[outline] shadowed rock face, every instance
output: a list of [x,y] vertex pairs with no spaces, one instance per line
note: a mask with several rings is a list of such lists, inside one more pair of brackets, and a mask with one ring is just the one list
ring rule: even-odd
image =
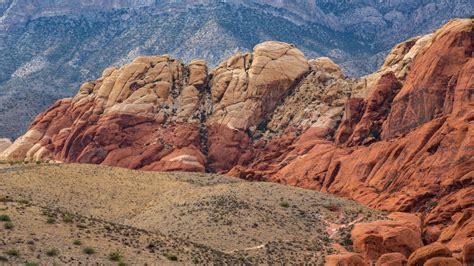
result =
[[[119,69],[106,69],[100,79],[84,83],[76,97],[59,101],[34,121],[29,131],[3,153],[2,157],[11,160],[45,160],[102,164],[151,171],[205,171],[225,173],[249,180],[264,180],[324,191],[351,198],[374,208],[390,211],[421,212],[423,226],[413,234],[421,235],[427,243],[442,240],[455,255],[461,253],[462,242],[472,237],[472,232],[454,236],[445,233],[455,221],[452,216],[474,207],[474,146],[473,135],[474,99],[473,20],[453,20],[433,34],[410,40],[395,47],[379,71],[358,80],[345,79],[338,66],[326,58],[307,61],[302,53],[291,45],[278,42],[267,42],[256,46],[252,53],[235,55],[210,71],[204,61],[194,61],[187,65],[167,56],[142,57]],[[365,236],[375,236],[383,243],[391,238],[389,232],[404,232],[406,225],[377,224],[383,233],[359,231],[361,253],[374,262],[384,253],[399,253],[408,258],[413,251],[421,245],[420,239],[407,243],[405,249],[396,249],[389,241],[377,250],[366,251]]]

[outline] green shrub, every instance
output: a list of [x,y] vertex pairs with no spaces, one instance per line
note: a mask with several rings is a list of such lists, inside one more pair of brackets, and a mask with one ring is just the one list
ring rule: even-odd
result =
[[56,256],[58,255],[59,251],[55,248],[49,248],[46,252],[47,255],[51,257]]
[[288,202],[286,201],[283,202],[282,203],[281,201],[280,206],[284,208],[288,208],[290,206]]
[[85,247],[83,250],[84,253],[90,255],[95,254],[96,252],[96,250],[92,247]]
[[12,248],[6,251],[6,253],[7,255],[12,256],[19,256],[20,253],[18,249],[14,248]]
[[54,224],[56,221],[56,219],[52,217],[48,217],[47,219],[47,223],[50,224]]
[[70,213],[64,213],[63,216],[63,221],[66,223],[72,223],[74,218],[74,215]]
[[166,256],[168,260],[173,261],[177,261],[178,259],[178,257],[176,255],[172,254],[167,254]]
[[11,222],[7,222],[4,224],[4,228],[8,230],[12,230],[14,228],[14,224]]
[[7,215],[0,215],[0,221],[7,222],[11,221],[10,217]]
[[73,241],[73,244],[76,245],[81,245],[82,244],[81,240],[77,239]]
[[109,259],[113,261],[120,261],[120,260],[122,257],[121,253],[118,251],[113,251],[115,252],[111,252],[109,255]]

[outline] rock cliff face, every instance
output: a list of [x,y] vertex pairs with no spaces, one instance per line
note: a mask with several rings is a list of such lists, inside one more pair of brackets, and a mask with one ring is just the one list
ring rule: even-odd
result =
[[[107,68],[100,79],[85,83],[75,97],[61,100],[36,118],[29,130],[0,156],[9,160],[43,160],[103,164],[150,171],[204,171],[225,173],[249,180],[270,181],[328,192],[353,199],[371,207],[392,212],[398,211],[420,213],[420,218],[396,214],[392,222],[381,222],[371,225],[356,227],[353,234],[354,249],[362,255],[343,255],[330,260],[347,260],[362,256],[368,261],[414,260],[411,255],[426,252],[416,250],[426,244],[435,242],[451,251],[449,255],[461,260],[468,240],[473,238],[472,213],[474,206],[474,58],[474,40],[473,19],[458,19],[448,23],[433,34],[409,40],[395,47],[379,71],[358,80],[345,79],[339,67],[328,58],[309,60],[294,46],[279,42],[268,42],[257,45],[252,53],[236,54],[209,71],[204,61],[192,61],[188,66],[168,56],[141,57],[121,68]],[[407,233],[413,236],[406,244],[393,244],[397,237]]]
[[0,137],[16,138],[24,132],[35,116],[59,99],[73,96],[82,82],[99,76],[103,69],[111,65],[120,66],[139,56],[169,53],[187,63],[196,58],[203,59],[212,67],[238,51],[249,52],[257,44],[271,39],[296,44],[309,58],[327,56],[339,64],[347,75],[357,77],[375,71],[383,62],[385,56],[393,45],[410,37],[431,32],[450,19],[471,16],[474,12],[474,6],[471,0],[438,0],[424,1],[402,0],[391,1],[357,0],[346,1],[334,0],[171,0],[0,0],[0,88]]

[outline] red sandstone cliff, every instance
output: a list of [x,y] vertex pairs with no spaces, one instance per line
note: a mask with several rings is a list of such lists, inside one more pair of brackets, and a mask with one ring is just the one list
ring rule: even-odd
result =
[[[61,100],[36,118],[28,132],[1,155],[10,160],[46,160],[102,164],[152,171],[208,171],[225,173],[245,179],[271,181],[334,193],[382,210],[421,213],[420,220],[396,217],[397,224],[374,224],[379,231],[356,228],[353,237],[356,249],[367,259],[376,260],[389,253],[398,253],[382,258],[387,261],[399,259],[402,254],[410,264],[410,255],[424,244],[441,243],[461,261],[469,238],[474,239],[472,212],[474,207],[474,39],[473,20],[453,20],[433,34],[410,40],[395,47],[380,71],[356,81],[345,79],[338,66],[326,58],[307,61],[299,50],[285,43],[269,42],[257,45],[252,53],[234,55],[210,72],[203,61],[193,61],[188,66],[166,56],[142,57],[119,69],[106,69],[100,79],[85,83],[74,98]],[[401,247],[389,242],[392,234],[404,232],[410,228],[415,240]],[[367,245],[375,237],[377,245]]]

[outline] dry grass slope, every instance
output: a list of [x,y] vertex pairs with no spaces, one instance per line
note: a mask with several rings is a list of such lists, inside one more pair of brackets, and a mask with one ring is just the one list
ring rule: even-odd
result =
[[[4,164],[0,166],[0,215],[8,215],[15,227],[10,230],[0,230],[0,259],[10,263],[38,262],[51,264],[55,262],[77,264],[78,262],[112,264],[111,258],[130,264],[151,262],[170,263],[176,260],[182,263],[282,263],[286,262],[303,263],[323,263],[324,257],[333,252],[332,243],[346,241],[344,234],[334,234],[332,228],[349,224],[356,220],[373,220],[383,215],[354,203],[327,194],[270,183],[252,183],[237,179],[211,174],[167,173],[149,173],[117,168],[89,165]],[[12,249],[19,251],[16,256],[6,254]],[[92,254],[86,254],[86,246],[94,249]]]

